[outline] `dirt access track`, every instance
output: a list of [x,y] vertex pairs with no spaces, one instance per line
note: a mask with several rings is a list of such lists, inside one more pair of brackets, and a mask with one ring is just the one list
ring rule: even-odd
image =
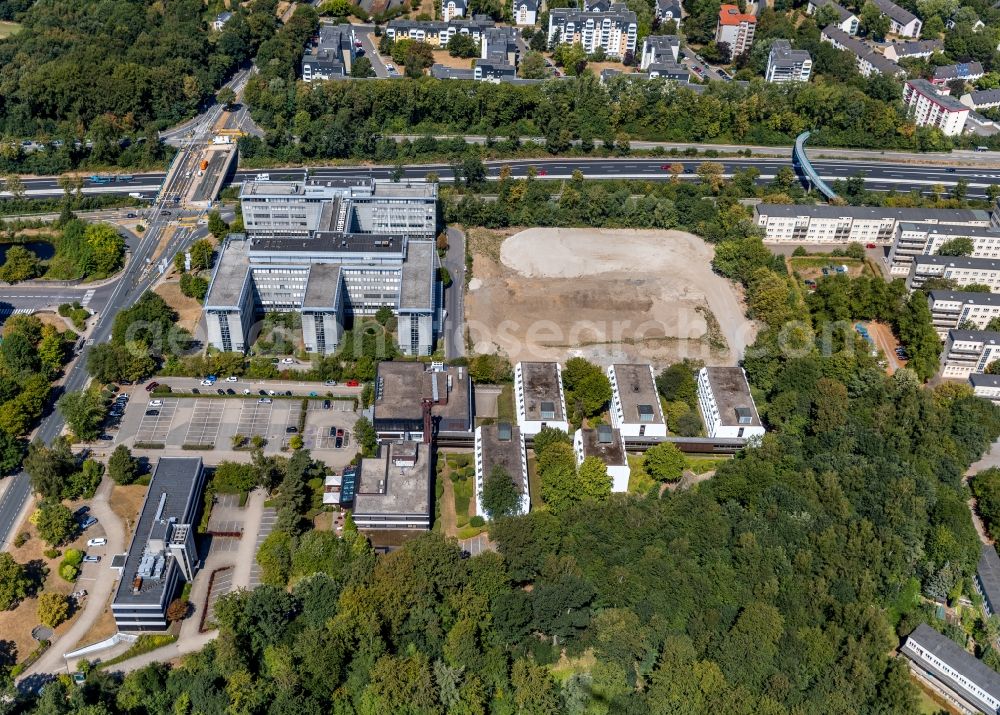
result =
[[755,337],[755,326],[747,319],[737,286],[711,271],[712,247],[693,234],[677,231],[534,228],[514,233],[474,229],[469,231],[469,249],[473,254],[473,271],[466,299],[466,314],[469,336],[477,353],[502,352],[514,362],[525,360],[562,360],[579,355],[605,366],[614,362],[649,362],[663,365],[688,357],[713,365],[734,365]]

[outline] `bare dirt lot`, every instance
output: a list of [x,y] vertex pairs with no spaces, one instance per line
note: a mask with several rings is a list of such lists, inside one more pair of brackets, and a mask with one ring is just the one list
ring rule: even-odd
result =
[[196,330],[201,316],[201,304],[193,298],[189,298],[181,293],[178,280],[168,280],[155,287],[154,291],[162,297],[167,303],[177,311],[179,318],[177,322],[178,326],[193,334]]
[[477,352],[502,351],[514,362],[521,360],[559,360],[578,355],[606,365],[615,362],[635,361],[665,364],[688,356],[715,365],[734,364],[756,334],[734,285],[711,271],[712,247],[693,234],[677,231],[652,231],[534,228],[504,232],[476,229],[469,231],[469,248],[473,255],[473,274],[465,302],[470,337]]

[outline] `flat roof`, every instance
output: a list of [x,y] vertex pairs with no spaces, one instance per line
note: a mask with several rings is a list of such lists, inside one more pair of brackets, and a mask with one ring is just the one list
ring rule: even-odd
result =
[[314,263],[309,266],[309,272],[302,307],[307,308],[316,308],[335,309],[339,303],[341,283],[341,267],[336,264],[328,264]]
[[305,195],[304,184],[298,181],[260,181],[252,180],[244,182],[241,192],[241,196],[256,196],[260,195],[275,196],[284,196]]
[[[431,454],[428,445],[411,442],[394,442],[382,446],[379,457],[362,458],[358,472],[354,502],[354,512],[358,515],[429,515],[431,508],[429,495]],[[416,454],[415,466],[396,466],[394,459],[412,457],[414,450]]]
[[[616,391],[623,410],[625,423],[665,424],[658,393],[650,364],[613,364],[612,368],[614,372]],[[650,418],[640,419],[640,415],[652,413]]]
[[376,181],[373,185],[372,197],[377,198],[415,198],[436,199],[438,194],[438,185],[434,182],[380,182]]
[[940,93],[934,85],[925,79],[919,78],[906,81],[909,86],[929,100],[950,111],[969,111],[969,108],[953,96]]
[[[996,375],[985,373],[970,373],[969,378],[970,384],[974,387],[990,387],[995,388],[1000,387],[1000,375]],[[1000,597],[996,603],[1000,604]],[[1000,590],[998,590],[998,596],[1000,596]]]
[[805,216],[821,218],[884,219],[891,218],[901,222],[915,222],[939,220],[966,221],[982,221],[988,224],[990,220],[989,212],[976,209],[945,209],[901,207],[836,206],[823,204],[803,205],[769,204],[763,203],[755,206],[755,212],[759,215],[792,217]]
[[[935,630],[925,623],[921,623],[907,638],[916,642],[924,649],[946,663],[959,674],[974,683],[995,698],[1000,699],[1000,674],[969,653],[952,640]],[[959,687],[958,690],[964,698],[969,699],[985,707],[985,712],[993,712],[988,706],[977,699],[965,688]],[[916,661],[926,668],[931,664],[924,660]],[[956,680],[953,676],[944,675],[945,681]]]
[[202,461],[200,457],[189,458],[161,457],[155,467],[131,541],[123,570],[114,596],[113,605],[126,608],[137,605],[156,605],[161,603],[170,568],[175,567],[174,558],[167,558],[159,578],[143,577],[138,593],[133,593],[133,585],[137,578],[146,547],[150,539],[164,539],[172,518],[179,524],[184,524],[195,515],[200,490],[196,488],[201,477]]
[[[523,385],[525,414],[527,420],[534,421],[548,420],[557,421],[564,421],[566,417],[558,364],[554,362],[520,362],[521,378]],[[543,405],[547,408],[551,405],[553,417],[542,417]]]
[[1000,306],[1000,294],[982,292],[966,291],[957,291],[933,290],[928,292],[928,296],[932,302],[943,301],[953,301],[973,305],[983,305]]
[[[977,572],[981,584],[993,609],[1000,606],[1000,558],[994,546],[989,544],[982,544],[980,558],[977,568]],[[996,379],[1000,376],[995,375],[988,376]]]
[[900,222],[899,227],[905,231],[919,231],[932,235],[961,236],[968,237],[993,237],[1000,238],[1000,233],[988,227],[947,224],[935,224]]
[[374,415],[376,419],[422,420],[422,400],[447,397],[447,403],[433,405],[432,414],[443,418],[471,420],[470,407],[470,382],[468,373],[463,367],[445,366],[442,371],[436,372],[426,363],[415,361],[383,361],[377,365]]
[[595,457],[600,459],[608,466],[627,466],[627,459],[620,431],[607,425],[603,425],[595,429],[580,429],[584,458]]
[[[728,426],[762,426],[743,370],[739,367],[706,367],[709,384],[718,408],[721,422]],[[737,416],[737,409],[749,409],[751,421],[747,423],[740,423]]]
[[332,231],[317,231],[307,238],[297,237],[265,237],[252,239],[251,252],[296,252],[342,254],[402,254],[405,236],[394,234],[349,234]]
[[951,267],[958,267],[971,269],[1000,270],[1000,259],[973,257],[930,255],[917,255],[912,258],[913,264],[944,265]]
[[[489,476],[495,466],[500,466],[510,475],[519,493],[523,494],[527,488],[527,475],[524,471],[524,454],[522,450],[523,445],[520,430],[516,424],[504,423],[503,427],[499,424],[482,425],[478,428],[481,442],[484,479]],[[501,439],[501,429],[509,430],[510,439]]]
[[205,309],[240,307],[240,301],[246,286],[250,269],[249,250],[250,242],[246,240],[236,240],[229,238],[225,243],[214,270],[204,304]]
[[435,299],[434,292],[437,277],[435,264],[436,252],[435,244],[429,241],[413,241],[408,244],[407,257],[402,269],[400,284],[399,311],[429,311],[433,309]]
[[1000,340],[1000,332],[980,330],[965,330],[953,329],[948,331],[948,339],[952,341],[963,341],[980,342],[992,344],[997,344]]

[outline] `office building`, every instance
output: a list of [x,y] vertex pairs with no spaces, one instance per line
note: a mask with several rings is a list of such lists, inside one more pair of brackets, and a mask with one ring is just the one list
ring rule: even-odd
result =
[[590,11],[582,11],[570,8],[556,8],[551,10],[549,15],[548,42],[550,47],[560,44],[574,44],[579,43],[588,54],[594,54],[599,48],[603,49],[606,55],[613,58],[624,58],[627,53],[635,53],[637,46],[638,23],[636,14],[626,8],[624,4],[616,3],[611,5],[604,11],[596,7]]
[[394,361],[384,361],[377,364],[372,423],[381,440],[420,440],[428,443],[434,434],[472,435],[473,427],[473,395],[471,382],[467,370],[461,366],[446,366],[442,363],[430,363]]
[[658,392],[652,367],[647,364],[613,364],[606,370],[612,389],[612,399],[610,413],[612,425],[625,437],[667,437],[667,427]]
[[842,30],[840,26],[830,25],[823,29],[821,36],[822,41],[830,43],[837,49],[848,51],[854,57],[859,73],[866,77],[876,74],[882,74],[890,77],[899,76],[905,76],[906,71],[897,64],[884,56],[873,51],[868,45]]
[[983,77],[985,73],[983,66],[980,62],[970,62],[936,67],[931,82],[932,84],[939,87],[942,91],[947,92],[947,85],[951,82],[957,80],[962,80],[966,82],[974,82]]
[[908,289],[920,289],[927,280],[939,278],[954,281],[957,291],[968,285],[976,284],[988,286],[991,292],[1000,292],[1000,259],[926,255],[919,255],[912,258],[906,284]]
[[537,21],[537,16],[539,5],[539,0],[513,0],[512,13],[512,18],[514,23],[519,26],[534,26]]
[[[988,400],[996,404],[1000,405],[1000,375],[996,375],[983,373],[971,373],[969,376],[969,382],[975,396]],[[993,605],[1000,603],[997,599],[992,599],[990,608],[993,609]]]
[[949,638],[943,635],[923,622],[907,637],[899,652],[909,660],[911,672],[921,680],[929,682],[935,689],[949,700],[949,704],[962,712],[980,712],[995,715],[1000,709],[1000,675],[995,671]]
[[704,367],[699,371],[697,383],[699,404],[708,436],[712,438],[728,438],[747,439],[764,436],[765,432],[754,403],[744,371],[739,367]]
[[938,92],[931,83],[923,79],[915,79],[905,82],[903,89],[903,103],[909,107],[911,116],[917,126],[926,126],[937,127],[947,136],[958,136],[963,132],[970,109],[953,97]]
[[574,435],[574,451],[578,468],[586,458],[596,458],[603,462],[607,468],[608,475],[611,479],[611,491],[617,493],[627,492],[630,475],[630,470],[622,436],[620,431],[608,425],[600,425],[595,429],[578,429]]
[[834,27],[849,35],[856,35],[859,27],[859,18],[854,14],[833,0],[810,0],[807,4],[807,14],[814,15],[820,7],[831,7],[837,13],[837,21]]
[[317,36],[308,44],[301,60],[301,75],[304,82],[342,78],[347,76],[356,51],[356,41],[353,28],[349,23],[337,26],[321,25]]
[[717,44],[728,44],[732,59],[751,49],[756,27],[756,17],[751,14],[741,12],[738,6],[730,4],[722,4],[719,10],[715,40]]
[[1000,358],[1000,332],[979,330],[973,331],[961,329],[954,329],[947,332],[943,353],[941,376],[945,378],[967,379],[972,373],[984,373],[989,365]]
[[807,82],[811,75],[812,62],[809,53],[804,50],[792,50],[789,40],[779,39],[773,42],[770,50],[765,78],[767,82],[777,83],[790,82]]
[[973,110],[990,109],[1000,107],[1000,89],[975,91],[961,95],[960,101],[966,106]]
[[554,362],[520,362],[515,365],[515,396],[518,426],[526,437],[535,436],[544,426],[570,432],[560,365]]
[[976,226],[946,225],[900,222],[897,226],[895,237],[887,257],[891,272],[895,275],[909,275],[910,264],[916,256],[937,254],[945,243],[961,238],[970,239],[973,247],[971,258],[1000,258],[1000,231]]
[[506,421],[477,427],[475,433],[476,501],[476,513],[489,521],[493,517],[485,511],[482,501],[482,496],[484,481],[498,467],[502,468],[511,478],[520,497],[519,514],[526,514],[530,509],[530,494],[526,450],[523,433],[517,426]]
[[201,458],[163,458],[157,462],[131,540],[112,602],[112,613],[119,631],[150,631],[165,630],[168,626],[166,614],[170,602],[180,594],[181,581],[192,582],[199,565],[199,558],[194,539],[195,520],[202,498],[205,476]]
[[905,9],[888,0],[874,0],[875,4],[883,15],[889,19],[890,23],[889,33],[897,36],[919,39],[922,27],[922,21]]
[[362,458],[358,471],[352,515],[358,529],[388,530],[405,529],[430,530],[433,514],[433,500],[431,470],[432,455],[429,445],[407,441],[393,441],[381,446],[378,457]]
[[977,292],[964,292],[941,290],[928,291],[927,299],[932,316],[932,322],[939,336],[944,340],[949,330],[961,327],[968,329],[985,330],[990,321],[1000,317],[1000,294]]

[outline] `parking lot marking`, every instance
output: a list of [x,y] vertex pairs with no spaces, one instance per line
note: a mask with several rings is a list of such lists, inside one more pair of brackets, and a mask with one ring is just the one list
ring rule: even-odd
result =
[[[161,443],[165,442],[176,411],[178,398],[162,398],[163,405],[156,407],[150,406],[147,401],[136,435],[136,442],[144,442]],[[156,410],[158,414],[154,415],[145,414],[152,410]]]
[[270,417],[274,402],[263,404],[255,400],[247,399],[242,402],[237,433],[249,437],[257,436],[266,437],[270,423]]
[[222,417],[225,406],[223,400],[197,399],[195,403],[184,441],[185,444],[215,444],[222,424]]

